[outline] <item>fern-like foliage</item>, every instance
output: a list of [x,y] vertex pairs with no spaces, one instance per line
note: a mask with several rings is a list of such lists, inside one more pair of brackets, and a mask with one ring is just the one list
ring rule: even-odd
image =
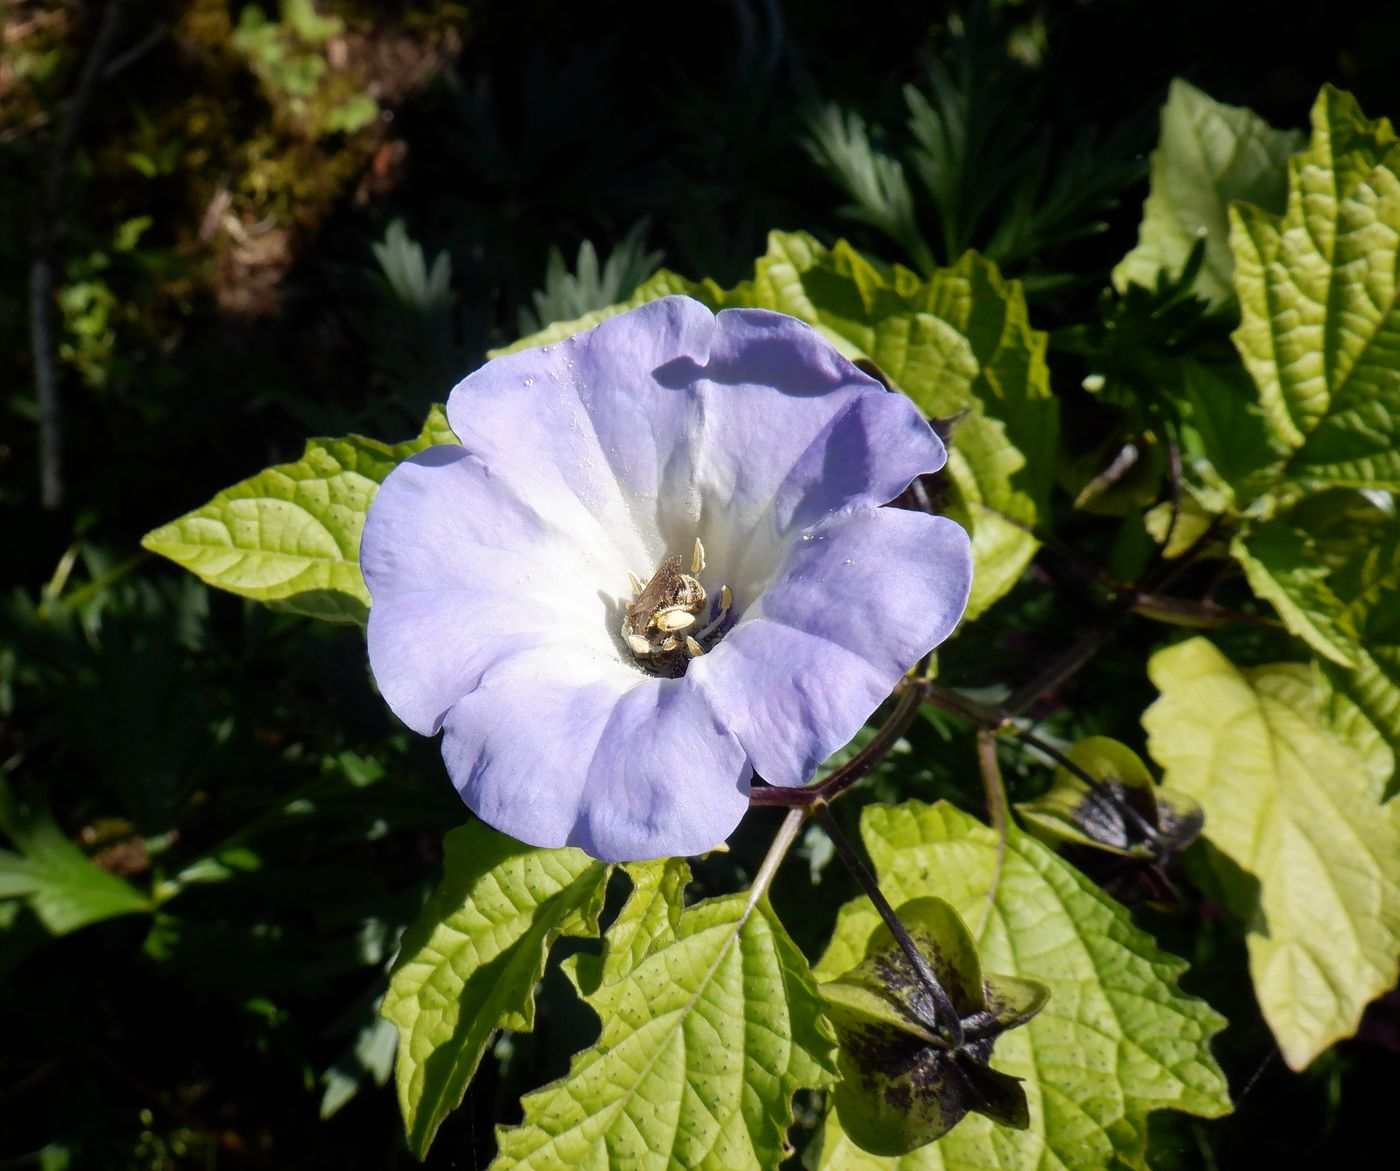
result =
[[904,86],[905,124],[897,129],[868,125],[860,113],[828,104],[808,114],[806,147],[813,160],[850,199],[842,213],[877,230],[900,247],[906,261],[925,275],[974,248],[1022,278],[1031,289],[1061,285],[1071,278],[1046,266],[1029,272],[1030,258],[1105,229],[1105,216],[1123,189],[1141,177],[1144,166],[1137,144],[1141,129],[1134,120],[1103,136],[1091,127],[1060,135],[1025,112],[1045,108],[1050,78],[1013,60],[1003,48],[974,27],[958,42],[951,60],[929,60],[921,84]]
[[583,240],[571,272],[557,246],[550,250],[543,286],[532,293],[532,307],[522,307],[518,314],[521,335],[534,333],[555,322],[572,320],[626,299],[640,283],[656,271],[663,254],[659,251],[647,251],[645,240],[648,224],[645,220],[636,223],[600,264],[598,252],[591,240]]

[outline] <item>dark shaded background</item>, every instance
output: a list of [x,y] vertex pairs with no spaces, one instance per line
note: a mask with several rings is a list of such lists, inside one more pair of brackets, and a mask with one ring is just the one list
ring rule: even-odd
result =
[[[26,912],[0,919],[0,1167],[407,1167],[395,1102],[362,1050],[397,935],[431,886],[441,833],[465,815],[441,775],[434,746],[399,729],[372,692],[358,631],[317,626],[215,593],[139,550],[139,536],[266,465],[296,456],[306,435],[355,431],[400,440],[486,350],[578,305],[551,269],[577,271],[585,240],[605,260],[620,243],[635,277],[661,264],[728,284],[747,276],[773,227],[847,237],[885,261],[911,261],[895,242],[841,212],[847,196],[803,147],[812,111],[828,102],[863,115],[888,150],[901,150],[905,83],[928,89],[930,66],[954,78],[1005,149],[966,167],[966,187],[1007,193],[959,242],[986,249],[1021,188],[1049,191],[1076,141],[1105,190],[1082,210],[1079,235],[1002,261],[1029,285],[1034,323],[1051,330],[1095,319],[1109,268],[1133,245],[1159,106],[1174,75],[1284,126],[1301,126],[1322,82],[1352,90],[1370,116],[1400,112],[1400,9],[1370,2],[1296,4],[1126,0],[952,5],[876,0],[743,0],[685,7],[622,3],[319,0],[316,11],[341,23],[319,39],[300,36],[269,2],[264,57],[234,44],[246,5],[216,1],[10,2],[0,16],[0,360],[6,373],[0,432],[0,774],[21,801],[43,807],[100,864],[146,891],[211,857],[224,868],[148,915],[114,919],[54,940]],[[1396,1089],[1400,1018],[1393,1003],[1373,1007],[1361,1033],[1295,1077],[1283,1068],[1253,1006],[1238,935],[1207,916],[1155,916],[1148,925],[1195,966],[1188,985],[1236,1021],[1217,1046],[1240,1105],[1236,1117],[1208,1124],[1177,1116],[1153,1125],[1157,1167],[1381,1165]],[[556,975],[545,983],[538,1032],[503,1044],[437,1141],[430,1167],[481,1167],[490,1159],[492,1123],[517,1118],[519,1093],[561,1072],[595,1026]],[[955,643],[945,669],[968,682],[1014,682],[1027,653],[1015,631],[1074,622],[1077,600],[1023,591],[1004,602],[994,644]],[[801,899],[800,873],[774,897],[798,940],[814,953],[849,885],[834,869],[823,876],[830,899]],[[61,499],[42,505],[35,384],[50,370],[56,387]],[[699,892],[732,888],[760,859],[772,826],[751,816],[728,857],[698,867]],[[1128,681],[1086,719],[1132,721],[1150,699],[1130,641],[1102,669]],[[1052,353],[1052,373],[1088,448],[1109,424],[1079,397],[1076,357]],[[875,779],[870,795],[978,795],[934,763],[914,777]],[[49,347],[33,352],[30,289],[36,271],[52,277]],[[284,70],[323,62],[309,97],[292,98],[268,61],[279,51]],[[336,112],[368,92],[379,114],[351,131],[333,129]],[[359,1090],[322,1121],[327,1078]],[[947,755],[943,727],[915,733],[929,760]]]

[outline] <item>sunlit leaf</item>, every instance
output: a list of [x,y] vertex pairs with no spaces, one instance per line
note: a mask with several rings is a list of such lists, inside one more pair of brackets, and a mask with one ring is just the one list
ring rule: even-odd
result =
[[1291,450],[1286,474],[1301,484],[1400,487],[1400,307],[1397,303],[1400,237],[1400,147],[1388,120],[1367,121],[1351,96],[1325,86],[1312,111],[1312,142],[1289,162],[1288,208],[1281,217],[1244,204],[1233,207],[1231,238],[1243,321],[1233,336],[1275,430]]
[[370,601],[359,570],[359,543],[367,509],[384,477],[405,458],[432,444],[455,442],[441,408],[433,407],[419,437],[394,446],[357,436],[309,440],[300,461],[272,467],[217,494],[209,503],[144,536],[143,546],[176,562],[211,585],[297,613],[336,622],[364,623]]
[[406,934],[380,1012],[400,1029],[396,1082],[410,1147],[421,1159],[444,1118],[458,1105],[492,1035],[499,1026],[525,1032],[533,1027],[535,986],[541,977],[552,943],[562,935],[586,937],[597,935],[597,921],[610,868],[575,849],[548,850],[528,847],[475,821],[446,835],[443,881]]
[[1285,162],[1303,143],[1299,132],[1276,130],[1248,109],[1220,103],[1180,78],[1173,81],[1161,113],[1160,138],[1151,160],[1151,188],[1144,207],[1137,246],[1114,269],[1113,282],[1121,292],[1130,282],[1153,288],[1162,273],[1178,278],[1196,241],[1205,239],[1204,260],[1191,289],[1214,306],[1232,300],[1234,260],[1230,249],[1228,207],[1236,198],[1274,213],[1283,209],[1286,193]]
[[1198,638],[1154,654],[1148,671],[1163,695],[1144,714],[1151,754],[1165,768],[1167,783],[1197,798],[1206,812],[1204,835],[1238,870],[1227,878],[1231,907],[1246,917],[1251,973],[1259,1003],[1289,1065],[1299,1070],[1335,1041],[1353,1033],[1366,1003],[1394,984],[1400,947],[1400,804],[1382,805],[1374,771],[1360,750],[1329,728],[1309,671],[1299,664],[1277,664],[1247,670],[1235,667],[1209,642]]
[[[793,1093],[800,1087],[820,1087],[834,1080],[832,1040],[809,967],[764,899],[752,903],[744,893],[704,901],[675,918],[661,907],[675,905],[657,890],[684,887],[684,862],[673,861],[629,870],[639,885],[607,936],[608,946],[601,961],[570,961],[566,970],[603,1024],[598,1043],[575,1057],[566,1077],[525,1097],[522,1125],[498,1131],[500,1153],[492,1169],[606,1167],[743,1169],[776,1167],[783,1156]],[[639,924],[645,923],[649,944],[641,949]]]
[[[1024,1080],[1030,1127],[1022,1133],[971,1114],[941,1140],[894,1161],[866,1154],[843,1133],[834,1113],[828,1121],[820,1166],[835,1169],[1017,1168],[1052,1165],[1072,1171],[1143,1165],[1147,1113],[1164,1107],[1212,1117],[1231,1109],[1223,1077],[1210,1054],[1208,1041],[1225,1023],[1209,1007],[1176,988],[1184,963],[1160,951],[1151,937],[1134,927],[1125,909],[1035,840],[1010,826],[1004,865],[997,883],[997,835],[947,804],[867,807],[861,829],[883,891],[893,904],[932,895],[949,901],[972,929],[983,968],[1041,982],[1050,989],[1050,1001],[1036,1018],[998,1040],[991,1068]],[[864,898],[842,908],[831,944],[815,971],[829,980],[859,963],[879,916]]]

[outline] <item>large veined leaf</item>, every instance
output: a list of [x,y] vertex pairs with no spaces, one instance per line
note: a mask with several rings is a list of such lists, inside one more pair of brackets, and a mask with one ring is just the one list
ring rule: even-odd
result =
[[1290,1066],[1300,1070],[1332,1043],[1353,1033],[1366,1003],[1394,984],[1400,947],[1400,803],[1381,804],[1375,771],[1359,749],[1330,727],[1312,676],[1304,665],[1278,664],[1246,670],[1235,667],[1208,641],[1198,638],[1156,653],[1148,671],[1162,695],[1143,715],[1151,753],[1166,771],[1166,783],[1195,797],[1206,811],[1205,837],[1239,869],[1227,879],[1227,902],[1247,923],[1251,973],[1260,1006]]
[[[898,806],[870,805],[863,815],[862,835],[890,903],[932,896],[947,900],[972,928],[983,968],[1041,982],[1050,988],[1050,1002],[1030,1023],[998,1039],[992,1068],[1023,1079],[1031,1117],[1028,1131],[1012,1131],[971,1115],[941,1140],[897,1159],[877,1158],[858,1149],[829,1116],[820,1166],[837,1171],[873,1168],[930,1169],[1057,1167],[1070,1171],[1144,1165],[1147,1114],[1162,1107],[1213,1117],[1231,1109],[1224,1080],[1209,1051],[1209,1040],[1225,1023],[1210,1007],[1176,988],[1184,963],[1160,950],[1150,936],[1133,926],[1127,912],[1039,842],[1010,826],[1005,860],[997,883],[997,834],[948,804],[928,805],[914,801]],[[880,919],[867,899],[843,906],[830,947],[814,970],[824,980],[849,970],[858,962]]]
[[211,585],[294,612],[331,621],[364,624],[370,601],[359,570],[359,546],[365,515],[380,484],[400,461],[430,445],[456,442],[441,408],[434,407],[418,437],[394,446],[358,436],[309,440],[300,460],[270,468],[217,494],[205,505],[144,536],[143,546],[180,564]]
[[930,418],[966,413],[955,426],[947,473],[947,513],[968,528],[972,537],[975,572],[967,616],[975,618],[1013,585],[1038,548],[1029,531],[1044,510],[1055,472],[1059,410],[1049,388],[1045,335],[1031,328],[1020,285],[1003,280],[992,263],[971,253],[926,280],[905,268],[876,266],[842,241],[829,250],[804,233],[771,233],[767,254],[756,262],[754,278],[726,291],[711,281],[690,282],[668,271],[658,272],[626,302],[523,338],[503,353],[556,341],[637,305],[674,293],[686,293],[714,309],[741,306],[775,309],[809,322],[850,357],[871,359],[892,384],[910,396]]
[[575,849],[548,850],[526,846],[475,821],[446,835],[443,880],[405,936],[380,1013],[399,1028],[397,1089],[410,1148],[422,1158],[444,1118],[458,1105],[492,1035],[499,1026],[525,1032],[533,1026],[535,986],[541,977],[551,944],[562,935],[594,937],[610,868]]
[[1400,487],[1400,314],[1397,255],[1400,244],[1400,144],[1387,120],[1367,121],[1352,97],[1326,86],[1312,109],[1312,138],[1306,150],[1289,160],[1289,199],[1282,217],[1245,205],[1233,206],[1231,239],[1243,322],[1233,336],[1275,430],[1291,450],[1286,474],[1305,486]]
[[100,868],[67,838],[45,810],[22,810],[5,781],[0,777],[0,832],[11,841],[17,852],[0,849],[0,905],[7,899],[23,899],[50,933],[60,935],[108,918],[153,910],[152,900],[122,879]]
[[628,868],[638,886],[609,932],[602,960],[570,962],[567,970],[603,1025],[597,1044],[575,1057],[564,1078],[525,1097],[522,1125],[498,1131],[499,1153],[492,1169],[703,1168],[726,1171],[777,1167],[783,1156],[795,1089],[828,1085],[834,1080],[833,1039],[808,965],[766,903],[741,893],[705,901],[674,917],[675,902],[657,889],[669,886],[677,897],[689,873],[682,861]]
[[1131,282],[1154,288],[1161,274],[1179,278],[1194,246],[1204,239],[1204,258],[1191,289],[1214,306],[1234,299],[1234,259],[1230,249],[1228,209],[1231,200],[1241,200],[1272,212],[1282,212],[1286,195],[1286,158],[1303,144],[1299,132],[1275,130],[1250,110],[1221,103],[1179,78],[1172,82],[1161,116],[1160,138],[1151,158],[1150,192],[1144,206],[1138,242],[1113,271],[1113,282],[1120,292]]

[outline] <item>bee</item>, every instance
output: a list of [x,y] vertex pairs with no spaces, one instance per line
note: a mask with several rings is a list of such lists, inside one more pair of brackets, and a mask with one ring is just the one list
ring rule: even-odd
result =
[[667,557],[645,584],[633,575],[634,600],[627,605],[621,628],[622,639],[640,662],[662,674],[680,674],[689,659],[705,652],[701,640],[717,629],[733,602],[728,586],[722,588],[719,616],[701,631],[695,629],[710,597],[696,576],[705,568],[703,544],[696,539],[689,574],[683,570],[684,562],[680,553]]

